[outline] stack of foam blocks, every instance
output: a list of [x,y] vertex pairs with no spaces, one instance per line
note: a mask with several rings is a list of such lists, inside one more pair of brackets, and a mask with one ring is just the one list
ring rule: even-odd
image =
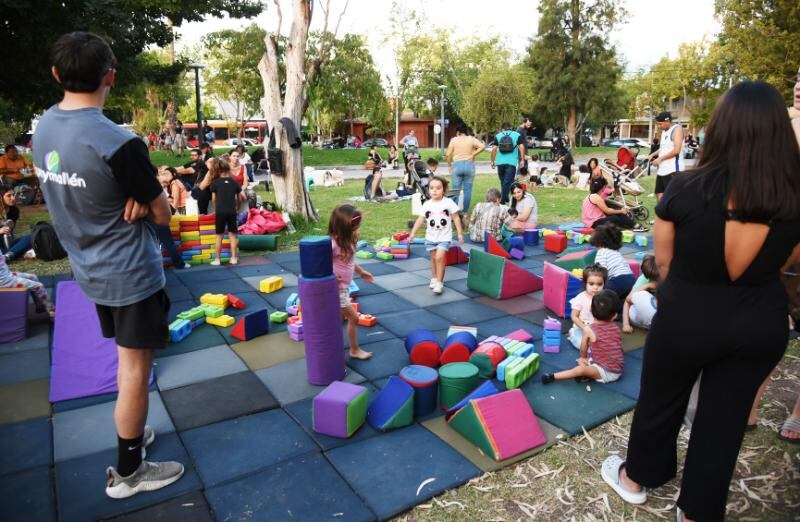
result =
[[561,333],[561,323],[556,319],[548,318],[544,320],[543,347],[543,351],[546,353],[557,353],[560,351]]
[[[181,252],[182,257],[186,263],[192,265],[209,264],[216,256],[215,215],[196,215],[190,216],[172,215],[170,222],[170,230],[177,249]],[[221,260],[230,260],[230,241],[227,234],[223,238]],[[173,262],[165,248],[162,253],[165,266],[171,266]]]
[[225,327],[233,325],[234,319],[224,313],[225,309],[229,306],[228,297],[221,294],[204,294],[201,298],[201,304],[188,310],[179,313],[176,318],[169,326],[169,330],[170,340],[175,343],[179,342],[191,334],[192,330],[204,323]]
[[525,382],[539,369],[540,361],[539,355],[535,353],[533,344],[526,342],[503,337],[491,336],[485,340],[482,344],[496,344],[502,346],[508,356],[500,362],[496,368],[497,379],[506,383],[507,389],[519,388]]

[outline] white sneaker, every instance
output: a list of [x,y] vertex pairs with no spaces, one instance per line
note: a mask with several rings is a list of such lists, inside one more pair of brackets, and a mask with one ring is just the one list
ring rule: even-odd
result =
[[437,281],[435,286],[432,288],[434,294],[442,294],[443,290],[444,287],[442,282]]
[[429,287],[429,288],[434,289],[437,283],[438,283],[438,279],[437,278],[433,278],[430,280]]
[[215,266],[220,266],[221,264],[220,260],[219,259],[215,259],[211,261],[210,265]]
[[107,475],[108,479],[106,493],[110,498],[119,499],[127,498],[141,492],[154,491],[170,485],[182,477],[184,470],[184,466],[177,462],[154,462],[142,461],[138,469],[128,477],[123,477],[118,474],[115,468],[111,467],[107,468]]
[[230,260],[230,264],[233,265],[238,265],[239,261],[238,262],[238,258],[232,257]]

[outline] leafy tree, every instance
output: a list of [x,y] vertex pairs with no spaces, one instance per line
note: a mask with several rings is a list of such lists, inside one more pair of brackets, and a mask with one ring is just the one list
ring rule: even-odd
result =
[[602,120],[606,116],[616,116],[622,108],[623,97],[618,85],[622,72],[615,48],[608,37],[623,18],[625,13],[619,0],[541,0],[539,7],[540,17],[538,32],[529,45],[525,62],[533,71],[533,87],[536,94],[535,110],[552,123],[560,122],[564,117],[568,134],[573,144],[579,127],[579,118],[585,119],[590,115],[595,121]]
[[0,33],[0,46],[5,56],[12,57],[13,74],[0,74],[0,97],[10,102],[16,119],[25,120],[60,99],[61,90],[50,74],[50,51],[55,41],[64,33],[77,30],[92,31],[108,40],[118,60],[117,84],[121,86],[153,78],[156,73],[155,69],[139,70],[135,68],[135,58],[150,45],[164,47],[172,41],[173,35],[168,19],[176,28],[184,22],[202,20],[208,15],[215,16],[250,17],[262,12],[261,0],[122,0],[111,2],[107,0],[28,0],[23,2],[3,2],[3,29]]
[[[178,108],[177,118],[185,123],[195,123],[197,118],[196,105],[193,98],[186,103]],[[220,119],[220,115],[217,113],[214,105],[207,101],[203,101],[201,97],[201,110],[203,119],[213,120],[214,119]]]
[[800,60],[798,49],[800,42],[800,3],[795,0],[716,0],[715,10],[722,23],[722,30],[719,36],[722,59],[738,77],[743,78],[763,80],[775,86],[785,96],[787,103],[791,104],[793,88]]
[[533,100],[533,93],[530,86],[532,80],[530,70],[520,65],[512,67],[502,63],[482,70],[476,80],[466,89],[462,114],[465,121],[477,132],[490,132],[497,131],[503,122],[515,123],[521,118],[521,108],[530,106]]

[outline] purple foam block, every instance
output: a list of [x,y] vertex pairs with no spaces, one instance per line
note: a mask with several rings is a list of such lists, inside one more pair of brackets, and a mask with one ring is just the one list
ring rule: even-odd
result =
[[290,315],[292,316],[296,316],[298,311],[298,307],[295,305],[294,305],[286,308],[286,312]]
[[293,324],[289,324],[287,328],[290,333],[293,333],[298,335],[302,335],[303,333],[303,323],[295,323]]
[[345,375],[345,360],[338,287],[338,283],[335,274],[321,278],[299,278],[299,294],[303,309],[303,333],[305,340],[305,351],[308,380],[309,384],[325,386],[336,380],[342,380]]
[[407,259],[409,256],[409,254],[398,254],[396,253],[392,256],[396,259]]
[[560,346],[558,345],[548,345],[544,344],[543,347],[543,351],[546,353],[559,353],[560,351]]
[[514,248],[512,248],[509,253],[511,257],[515,259],[520,260],[524,258],[524,252],[521,250]]
[[544,321],[543,326],[545,330],[561,330],[561,324],[558,320],[550,318],[546,318]]
[[316,432],[331,436],[342,438],[348,438],[347,415],[348,405],[360,395],[366,391],[365,387],[335,380],[324,390],[313,399],[312,408],[313,428]]
[[0,320],[0,343],[6,343],[22,341],[27,338],[28,330],[27,324],[28,314],[28,302],[29,290],[12,288],[0,290],[0,310],[2,310],[2,320]]
[[292,332],[288,332],[288,335],[291,340],[296,341],[304,341],[304,336],[302,332],[298,333]]

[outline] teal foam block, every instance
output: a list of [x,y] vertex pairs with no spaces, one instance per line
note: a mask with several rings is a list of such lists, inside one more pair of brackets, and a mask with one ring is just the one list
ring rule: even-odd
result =
[[[0,505],[4,522],[23,522],[56,520],[56,505],[51,470],[49,466],[40,466],[0,479]],[[69,520],[62,516],[62,520]]]
[[103,486],[106,480],[105,467],[115,464],[117,459],[117,447],[80,458],[55,463],[55,474],[59,519],[64,521],[93,520],[108,518],[160,503],[165,500],[178,497],[188,492],[201,489],[202,485],[189,457],[176,434],[157,434],[156,442],[148,448],[148,459],[154,461],[178,461],[186,467],[183,477],[172,485],[157,491],[136,495],[120,501],[107,497]]
[[213,487],[305,453],[319,451],[318,447],[302,428],[281,409],[277,409],[242,417],[186,431],[181,436],[203,482],[208,487]]
[[283,521],[288,520],[306,521],[329,520],[342,520],[358,522],[375,520],[375,516],[320,453],[308,453],[275,465],[240,480],[206,490],[206,496],[217,520]]
[[632,410],[636,404],[635,400],[606,388],[602,384],[594,382],[590,383],[592,392],[588,392],[585,384],[578,383],[573,380],[557,381],[544,386],[538,378],[541,373],[553,371],[544,364],[531,381],[522,388],[536,415],[541,417],[572,435],[581,433],[583,428],[588,430],[616,416]]
[[334,449],[326,453],[329,460],[337,470],[381,520],[385,520],[447,490],[463,484],[482,472],[452,448],[430,432],[418,425],[409,427]]

